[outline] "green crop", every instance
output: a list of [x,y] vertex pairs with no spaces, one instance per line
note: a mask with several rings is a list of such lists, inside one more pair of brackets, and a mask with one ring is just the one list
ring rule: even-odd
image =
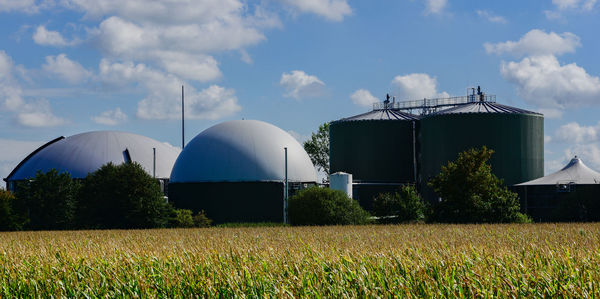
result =
[[508,224],[504,225],[432,225],[223,228],[139,230],[26,232],[0,233],[0,297],[274,297],[429,297],[600,297],[600,224]]

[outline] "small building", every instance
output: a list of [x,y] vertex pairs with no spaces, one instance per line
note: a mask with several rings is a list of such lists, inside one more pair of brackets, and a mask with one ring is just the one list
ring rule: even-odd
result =
[[148,174],[158,179],[162,187],[167,186],[171,171],[180,150],[164,143],[144,136],[131,133],[114,131],[91,131],[67,137],[62,136],[48,142],[34,151],[21,161],[5,179],[7,190],[15,191],[17,182],[34,178],[38,171],[45,172],[54,169],[62,173],[69,173],[73,179],[83,179],[90,173],[95,171],[104,165],[110,162],[117,165],[127,162],[138,162]]
[[533,218],[534,221],[600,221],[600,173],[589,168],[583,163],[581,159],[575,156],[565,167],[558,171],[543,177],[526,182],[514,185],[513,189],[519,194],[522,209]]
[[188,143],[177,159],[170,178],[169,199],[177,208],[189,209],[195,212],[203,210],[215,223],[238,222],[283,222],[285,183],[285,157],[284,148],[287,148],[288,188],[289,193],[308,185],[316,183],[316,170],[304,148],[290,134],[275,126],[258,120],[236,120],[221,123],[204,130]]

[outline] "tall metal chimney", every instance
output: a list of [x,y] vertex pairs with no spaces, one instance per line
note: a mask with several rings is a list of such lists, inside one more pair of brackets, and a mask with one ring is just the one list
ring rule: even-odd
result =
[[182,109],[182,150],[184,149],[185,145],[185,133],[184,116],[184,86],[182,85],[181,101]]
[[288,216],[288,189],[288,163],[287,154],[288,150],[287,147],[284,147],[284,162],[285,168],[284,173],[285,171],[284,191],[283,219],[285,224],[289,223],[288,222],[287,216]]

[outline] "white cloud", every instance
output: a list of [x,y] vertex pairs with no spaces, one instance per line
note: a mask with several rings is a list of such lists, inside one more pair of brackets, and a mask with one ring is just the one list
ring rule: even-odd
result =
[[510,82],[516,85],[518,93],[524,100],[539,107],[554,109],[561,109],[568,106],[573,107],[582,106],[597,105],[597,101],[600,96],[600,80],[598,77],[589,75],[583,68],[578,66],[574,63],[561,66],[556,57],[550,55],[542,56],[527,57],[519,62],[503,62],[500,70],[503,77]]
[[593,9],[597,1],[598,0],[552,0],[552,3],[560,10],[576,10],[589,11]]
[[77,62],[70,60],[64,53],[57,56],[46,56],[46,63],[42,66],[44,70],[48,73],[52,75],[56,75],[60,78],[70,83],[75,84],[80,83],[85,81],[92,76],[91,72],[87,70]]
[[253,60],[247,52],[243,49],[240,50],[240,55],[241,55],[240,59],[247,64],[253,64]]
[[[100,80],[110,86],[117,86],[131,84],[141,85],[148,91],[144,99],[138,102],[137,116],[144,119],[179,119],[181,114],[181,106],[180,102],[181,87],[185,82],[175,76],[153,69],[143,64],[135,64],[131,62],[123,63],[112,63],[105,59],[100,62]],[[212,85],[205,89],[198,91],[192,86],[185,86],[185,106],[186,118],[193,119],[215,119],[231,115],[241,110],[234,90],[225,88],[216,85]]]
[[[570,122],[559,127],[554,133],[554,135],[551,139],[553,143],[558,143],[562,144],[566,147],[563,152],[563,156],[559,159],[550,162],[552,163],[551,168],[561,168],[575,156],[579,157],[589,166],[596,171],[600,170],[600,122],[590,126],[582,125],[576,122]],[[546,169],[547,172],[552,169]]]
[[425,13],[426,15],[433,14],[441,14],[445,8],[447,4],[447,0],[425,0],[426,7],[425,9]]
[[284,3],[291,6],[297,10],[301,13],[313,13],[317,15],[321,16],[328,20],[333,21],[342,21],[344,17],[352,14],[352,8],[348,5],[347,0],[280,0]]
[[554,140],[558,142],[561,142],[573,144],[585,144],[592,143],[600,141],[600,122],[594,126],[581,126],[576,122],[573,122],[563,125],[556,130]]
[[92,32],[101,49],[108,57],[126,61],[142,62],[159,67],[182,78],[204,82],[215,80],[221,77],[217,61],[210,55],[224,51],[240,50],[266,40],[262,31],[267,28],[279,27],[280,23],[277,16],[267,12],[259,5],[253,7],[253,11],[239,0],[181,1],[177,0],[166,2],[150,2],[139,0],[126,1],[106,0],[72,0],[68,3],[73,7],[85,11],[88,16],[97,18],[108,16]]
[[100,115],[93,117],[92,118],[93,121],[99,124],[107,125],[112,126],[119,124],[127,120],[127,115],[121,111],[122,110],[118,107],[115,109],[102,112]]
[[285,88],[287,92],[284,96],[293,98],[298,99],[312,97],[317,97],[323,95],[325,90],[325,84],[319,79],[315,76],[306,74],[304,71],[299,70],[295,70],[288,73],[283,73],[280,80],[280,85]]
[[220,78],[222,74],[218,66],[218,62],[211,56],[199,54],[193,55],[186,53],[172,51],[170,52],[155,52],[161,66],[167,71],[183,78],[194,80],[202,82],[211,81]]
[[0,155],[0,178],[6,178],[10,173],[18,164],[19,162],[36,149],[45,143],[40,141],[24,141],[5,139],[0,138],[0,148],[2,148],[2,155]]
[[518,41],[508,41],[494,44],[492,43],[485,43],[484,47],[487,53],[493,54],[491,53],[499,54],[508,53],[516,56],[533,55],[558,55],[566,53],[574,53],[577,47],[581,46],[579,37],[572,33],[567,32],[559,34],[553,32],[547,33],[541,30],[533,29],[527,33]]
[[[40,5],[36,4],[36,0],[0,0],[0,12],[9,12],[13,11],[29,13],[35,13],[39,11]],[[43,2],[41,5],[44,6]]]
[[489,21],[489,22],[496,23],[505,24],[508,22],[507,21],[504,17],[496,15],[493,14],[493,13],[486,10],[477,10],[476,12],[478,16],[479,16]]
[[596,6],[597,0],[554,0],[552,1],[556,8],[556,10],[545,10],[544,13],[547,19],[552,20],[565,20],[563,13],[568,12],[575,12],[584,13],[592,11]]
[[29,127],[49,127],[62,125],[67,123],[67,121],[61,118],[54,115],[48,101],[44,99],[40,99],[33,102],[29,102],[19,108],[16,118],[19,124]]
[[63,37],[59,32],[55,31],[48,30],[43,26],[38,26],[35,32],[32,37],[35,43],[40,45],[49,46],[61,47],[73,45],[77,43],[76,39],[75,41],[66,41]]
[[379,102],[380,101],[367,90],[363,89],[359,89],[354,92],[354,93],[350,95],[350,100],[357,105],[365,107],[371,107],[373,103]]
[[16,68],[14,66],[12,60],[4,51],[0,51],[0,103],[3,108],[10,113],[14,114],[14,119],[19,124],[28,127],[44,127],[61,125],[66,123],[65,120],[54,115],[48,101],[44,99],[30,100],[25,100],[22,95],[23,93],[21,87],[12,74]]
[[427,74],[423,73],[414,73],[402,76],[397,76],[392,80],[391,84],[398,89],[398,98],[401,100],[416,100],[426,98],[438,98],[449,97],[449,94],[445,92],[437,93],[437,80],[435,77],[431,77]]

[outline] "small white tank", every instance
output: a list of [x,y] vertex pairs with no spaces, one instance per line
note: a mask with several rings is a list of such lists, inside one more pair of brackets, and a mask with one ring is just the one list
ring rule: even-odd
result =
[[347,173],[343,172],[337,172],[335,173],[330,175],[330,189],[336,190],[340,190],[346,193],[350,199],[353,195],[352,190],[352,174]]

